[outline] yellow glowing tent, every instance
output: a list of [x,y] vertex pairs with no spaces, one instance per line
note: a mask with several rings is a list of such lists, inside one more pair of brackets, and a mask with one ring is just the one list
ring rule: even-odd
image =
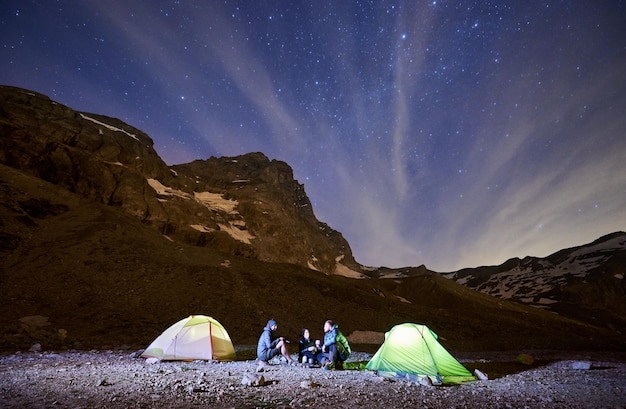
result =
[[141,356],[147,358],[157,358],[161,360],[208,360],[231,361],[236,359],[236,354],[231,340],[225,328],[216,320],[211,317],[200,315],[192,315],[172,325],[151,343]]

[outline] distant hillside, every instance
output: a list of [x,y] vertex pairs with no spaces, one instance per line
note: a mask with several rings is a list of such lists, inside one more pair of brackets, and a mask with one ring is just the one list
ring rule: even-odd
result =
[[449,278],[469,288],[503,299],[511,300],[558,313],[564,316],[589,322],[621,332],[626,331],[626,232],[617,232],[600,238],[589,244],[559,251],[544,258],[531,257],[511,259],[501,265],[461,270],[445,275]]

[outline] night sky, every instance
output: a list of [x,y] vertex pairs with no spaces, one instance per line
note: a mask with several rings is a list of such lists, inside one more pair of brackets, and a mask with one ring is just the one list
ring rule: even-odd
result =
[[216,156],[232,156],[258,151],[289,164],[311,200],[317,218],[344,234],[360,264],[393,267],[422,265],[438,271],[503,263],[508,257],[545,256],[563,248],[584,244],[613,231],[626,230],[626,1],[418,1],[294,1],[100,1],[4,0],[0,6],[0,84],[19,86],[39,92],[75,109],[116,117],[146,132],[155,142],[156,151],[170,165]]

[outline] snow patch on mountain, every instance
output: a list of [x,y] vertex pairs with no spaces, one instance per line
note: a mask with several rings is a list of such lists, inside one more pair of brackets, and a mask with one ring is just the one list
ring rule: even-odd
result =
[[256,238],[250,234],[247,230],[243,229],[245,227],[241,224],[237,225],[233,223],[219,223],[220,230],[224,231],[230,235],[233,238],[244,243],[249,244],[251,243],[251,239]]
[[104,127],[108,129],[113,131],[125,133],[125,134],[138,141],[140,141],[135,135],[128,132],[123,129],[119,128],[113,126],[97,120],[81,113],[80,116],[84,119],[92,122],[96,124]]
[[155,179],[147,179],[148,184],[156,191],[157,195],[162,196],[176,196],[185,199],[191,199],[191,195],[185,192],[165,186],[162,183]]
[[362,279],[369,278],[363,274],[353,270],[346,266],[340,263],[337,263],[335,267],[335,274],[338,275],[351,278],[358,279]]
[[[221,223],[218,223],[220,230],[226,232],[233,238],[247,244],[256,237],[248,233],[245,222],[242,217],[236,209],[238,205],[238,201],[224,198],[222,194],[207,192],[194,192],[193,196],[185,192],[164,185],[156,179],[147,179],[148,184],[155,190],[161,201],[167,201],[167,197],[178,197],[187,200],[194,200],[208,208],[210,210],[225,213],[231,216],[237,216],[237,219]],[[190,227],[198,231],[205,233],[213,232],[216,230],[201,224],[191,224]]]
[[239,213],[235,210],[238,204],[237,200],[224,199],[222,194],[213,193],[209,192],[194,192],[194,196],[195,200],[204,205],[210,209],[217,209],[225,212],[229,214],[237,214]]

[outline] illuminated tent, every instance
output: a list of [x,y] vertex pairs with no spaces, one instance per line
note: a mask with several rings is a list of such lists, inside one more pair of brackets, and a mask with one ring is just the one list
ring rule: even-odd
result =
[[407,378],[417,380],[426,376],[430,378],[433,384],[450,383],[458,383],[475,379],[470,372],[453,357],[437,340],[437,335],[425,325],[405,323],[395,326],[385,334],[385,340],[383,344],[368,363],[366,369],[377,371],[381,375]]
[[179,321],[171,326],[155,339],[140,356],[147,358],[157,358],[161,360],[208,360],[231,361],[236,359],[236,354],[231,340],[225,328],[216,320],[210,317],[202,315],[192,315]]

